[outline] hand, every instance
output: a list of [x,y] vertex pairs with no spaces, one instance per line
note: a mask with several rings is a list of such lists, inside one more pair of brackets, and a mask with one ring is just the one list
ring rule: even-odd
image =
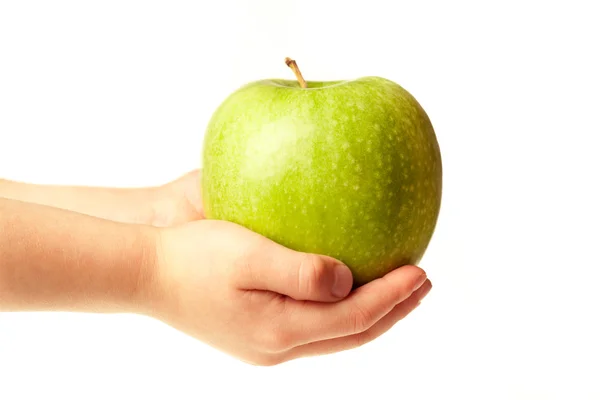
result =
[[352,276],[349,269],[332,258],[292,251],[240,226],[223,221],[203,220],[175,227],[159,229],[157,235],[158,259],[147,295],[150,315],[212,346],[251,364],[260,365],[275,365],[295,358],[336,352],[360,346],[380,336],[412,311],[432,287],[423,270],[415,266],[402,266],[387,275],[351,292]]
[[187,222],[204,219],[202,200],[200,190],[200,182],[202,170],[195,170],[189,172],[173,181],[153,189],[152,194],[148,196],[148,200],[151,204],[151,211],[146,218],[141,220],[142,223],[159,227],[164,227],[182,224]]

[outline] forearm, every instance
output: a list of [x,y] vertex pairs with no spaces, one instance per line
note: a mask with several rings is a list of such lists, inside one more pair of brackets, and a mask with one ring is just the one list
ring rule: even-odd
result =
[[0,311],[41,311],[124,312],[136,311],[143,299],[145,286],[150,279],[154,256],[152,238],[152,228],[140,225],[128,225],[51,207],[0,198]]
[[152,199],[156,192],[156,188],[144,188],[136,189],[87,187],[79,186],[45,185],[33,184],[0,179],[0,198],[5,198],[45,205],[112,220],[129,223],[146,223],[151,220],[153,216]]

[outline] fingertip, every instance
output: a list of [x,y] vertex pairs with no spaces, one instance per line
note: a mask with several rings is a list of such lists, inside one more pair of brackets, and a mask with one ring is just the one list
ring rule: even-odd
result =
[[396,301],[402,301],[420,288],[428,279],[426,272],[421,268],[415,265],[410,264],[406,264],[395,269],[384,276],[382,278],[390,293],[397,293],[399,297]]
[[416,265],[412,264],[406,264],[401,266],[397,269],[402,269],[405,271],[409,271],[412,273],[419,274],[417,275],[425,274],[425,270],[420,267]]
[[426,271],[420,267],[416,265],[411,264],[407,264],[397,268],[400,270],[404,270],[404,274],[409,274],[413,276],[421,278],[421,277],[426,276],[427,276]]
[[414,283],[412,292],[414,292],[420,288],[426,281],[427,279],[427,275],[423,272],[424,273],[420,273],[414,280]]
[[432,287],[432,283],[430,279],[426,279],[422,285],[416,290],[414,291],[413,295],[415,295],[419,300],[420,301],[431,291]]

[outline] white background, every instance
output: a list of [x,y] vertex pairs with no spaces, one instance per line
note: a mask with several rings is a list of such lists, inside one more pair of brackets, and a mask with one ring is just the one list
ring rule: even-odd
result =
[[249,398],[254,399],[600,399],[599,297],[600,111],[600,24],[592,1],[450,1],[209,1],[0,1],[0,177],[31,182],[139,187],[163,183],[199,166],[204,127],[213,111],[226,95],[248,81],[270,77],[293,78],[283,61],[285,56],[296,58],[307,79],[344,79],[376,74],[396,81],[414,94],[428,112],[437,131],[444,162],[444,197],[438,228],[421,266],[427,270],[435,287],[419,309],[379,339],[357,350],[265,368],[252,367],[228,357],[154,320],[129,315],[41,314],[0,314],[0,399],[131,399],[135,398],[194,399]]

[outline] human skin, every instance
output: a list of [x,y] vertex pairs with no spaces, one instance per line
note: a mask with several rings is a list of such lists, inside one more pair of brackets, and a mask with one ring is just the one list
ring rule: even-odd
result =
[[352,275],[347,267],[330,257],[293,251],[242,227],[228,222],[203,219],[201,195],[198,191],[198,171],[193,171],[168,184],[153,188],[125,189],[68,187],[0,181],[0,311],[69,311],[111,313],[133,313],[150,316],[245,362],[257,365],[274,365],[297,358],[341,351],[359,346],[378,337],[411,312],[432,287],[422,268],[409,265],[397,269],[383,277],[352,291]]
[[228,96],[214,112],[206,128],[203,147],[204,178],[202,184],[206,217],[237,223],[288,247],[303,251],[329,255],[344,261],[352,269],[355,285],[359,286],[384,275],[401,265],[418,263],[426,251],[436,226],[442,198],[442,163],[440,150],[433,126],[426,112],[412,95],[398,84],[384,78],[371,76],[342,81],[308,81],[303,89],[296,80],[264,79],[246,84]]
[[128,188],[113,188],[57,185],[43,185],[0,179],[0,197],[50,206],[82,213],[119,222],[134,223],[156,226],[168,226],[187,222],[203,218],[202,204],[198,187],[199,171],[191,171],[166,184],[154,187]]

